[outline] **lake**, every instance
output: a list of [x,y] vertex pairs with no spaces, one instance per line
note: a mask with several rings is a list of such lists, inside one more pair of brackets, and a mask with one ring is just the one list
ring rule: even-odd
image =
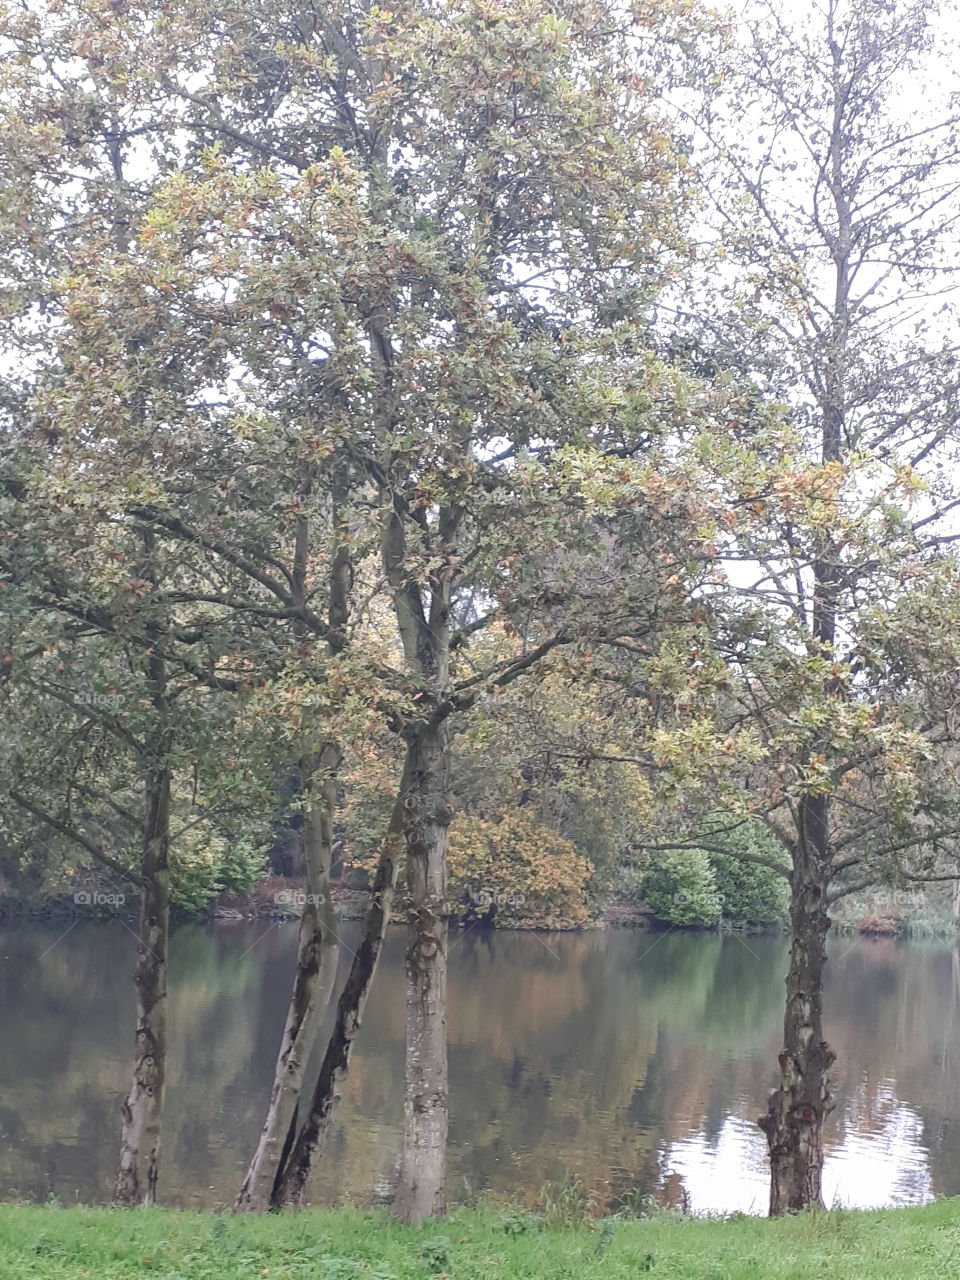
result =
[[[467,1201],[482,1192],[531,1203],[544,1184],[576,1174],[612,1208],[618,1196],[645,1195],[698,1211],[766,1212],[766,1144],[755,1123],[775,1078],[787,952],[784,938],[622,931],[575,934],[487,933],[476,929],[451,935],[448,1021],[451,1077],[449,1198]],[[108,1201],[117,1152],[119,1102],[125,1088],[132,1030],[135,939],[123,922],[7,925],[0,932],[0,1197]],[[825,1033],[836,1051],[836,1110],[827,1125],[826,1198],[857,1206],[915,1203],[960,1192],[960,960],[948,945],[835,937],[830,942]],[[170,1060],[160,1200],[177,1206],[218,1207],[232,1200],[261,1125],[292,974],[296,925],[263,921],[180,926],[171,940]],[[403,935],[393,930],[368,1007],[335,1136],[315,1179],[313,1203],[388,1200],[394,1183],[402,1107]],[[356,934],[345,925],[345,949]]]

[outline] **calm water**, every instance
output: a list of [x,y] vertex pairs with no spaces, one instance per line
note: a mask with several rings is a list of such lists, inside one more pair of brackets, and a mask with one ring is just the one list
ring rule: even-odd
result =
[[[578,935],[470,934],[454,938],[450,956],[451,1198],[466,1199],[483,1190],[529,1201],[546,1182],[576,1172],[608,1200],[631,1190],[702,1210],[766,1211],[765,1146],[756,1124],[775,1074],[786,951],[781,939],[624,932]],[[97,1201],[108,1199],[116,1155],[118,1103],[125,1085],[133,1009],[131,982],[136,940],[121,923],[107,925],[7,926],[0,934],[0,1197]],[[960,1193],[960,961],[948,946],[834,938],[831,947],[827,1033],[837,1052],[837,1109],[828,1126],[827,1198],[860,1205],[904,1203]],[[171,947],[171,1058],[161,1198],[172,1205],[217,1206],[232,1199],[260,1126],[290,982],[296,928],[262,922],[182,927]],[[393,1187],[402,1103],[402,936],[394,932],[371,999],[334,1141],[315,1181],[314,1202],[384,1199]]]

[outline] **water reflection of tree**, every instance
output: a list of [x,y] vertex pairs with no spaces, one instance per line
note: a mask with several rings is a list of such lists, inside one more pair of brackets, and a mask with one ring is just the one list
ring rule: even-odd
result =
[[95,948],[80,928],[57,941],[70,924],[4,928],[0,982],[0,1020],[9,1032],[0,1039],[0,1079],[4,1081],[0,1170],[4,1197],[42,1198],[81,1185],[86,1193],[109,1199],[115,1167],[119,1124],[119,1101],[128,1067],[127,1032],[131,1018],[132,986],[122,1002],[115,999],[114,973],[129,974],[132,962],[121,925],[99,928]]
[[[535,1196],[544,1182],[575,1172],[610,1200],[629,1189],[650,1190],[672,1172],[660,1162],[670,1144],[697,1137],[714,1146],[730,1113],[752,1123],[770,1083],[769,1063],[778,1043],[784,960],[781,940],[681,934],[485,935],[477,930],[451,945],[451,1189],[455,1199],[485,1187],[505,1197]],[[0,1039],[0,1076],[5,1082],[0,1118],[0,1173],[4,1196],[108,1198],[114,1169],[118,1103],[125,1083],[133,938],[120,924],[74,930],[51,948],[64,927],[7,928],[0,971],[0,1019],[14,1032]],[[271,1077],[276,1028],[283,1015],[294,930],[262,923],[181,929],[174,936],[171,960],[171,1075],[165,1197],[173,1203],[212,1204],[228,1199],[256,1138]],[[828,1151],[853,1134],[894,1135],[905,1107],[920,1117],[915,1161],[905,1161],[899,1195],[920,1184],[926,1150],[937,1194],[960,1191],[960,1072],[954,1070],[960,1036],[960,966],[949,948],[836,938],[831,945],[830,1038],[838,1049],[838,1114],[828,1126]],[[315,1181],[315,1201],[390,1192],[402,1101],[402,937],[390,937],[380,987],[373,992],[334,1140]]]
[[[4,1140],[0,1152],[0,1172],[4,1194],[41,1199],[52,1193],[63,1199],[108,1199],[115,1171],[120,1102],[128,1070],[127,1032],[133,1009],[128,977],[135,960],[135,939],[121,923],[97,926],[77,926],[59,940],[66,926],[13,928],[4,933],[0,1018],[17,1032],[0,1040],[0,1076],[5,1082]],[[171,1164],[167,1198],[178,1199],[188,1186],[208,1188],[225,1170],[215,1154],[224,1144],[224,1099],[248,1069],[254,1023],[243,1015],[244,995],[255,991],[262,970],[256,956],[239,959],[216,933],[188,928],[175,933],[170,995],[169,1126],[164,1139]],[[210,1167],[199,1168],[200,1152],[211,1153]]]
[[[910,1106],[921,1118],[920,1142],[927,1151],[934,1193],[948,1195],[960,1191],[960,1074],[956,1066],[960,1052],[960,966],[956,950],[938,944],[900,943],[893,940],[843,939],[834,939],[828,968],[841,1093],[836,1140],[842,1140],[854,1123],[860,1132],[881,1133],[897,1105]],[[856,1112],[846,1102],[847,1097],[856,1099]]]
[[[494,1058],[511,1051],[498,1078],[477,1073],[462,1083],[471,1100],[470,1133],[475,1144],[470,1163],[479,1180],[492,1186],[522,1179],[533,1193],[542,1181],[574,1171],[595,1187],[609,1183],[614,1195],[636,1186],[647,1191],[658,1178],[658,1143],[720,1124],[728,1109],[730,1086],[762,1098],[767,1082],[763,1061],[754,1057],[775,1039],[782,985],[769,955],[783,950],[778,940],[756,939],[749,951],[740,940],[676,934],[660,936],[631,934],[615,936],[588,935],[562,940],[562,963],[532,938],[515,937],[480,970],[477,956],[470,959],[479,990],[508,992],[491,1022],[478,1007],[471,1015],[471,1032]],[[455,1003],[461,1017],[471,1004],[468,992]],[[514,1153],[510,1168],[502,1168],[508,1151]],[[452,1054],[456,1052],[457,1035],[452,1027]]]
[[[719,939],[590,934],[564,938],[480,933],[460,940],[451,952],[452,1174],[455,1193],[484,1185],[507,1196],[575,1171],[591,1185],[613,1184],[614,1193],[656,1180],[658,1142],[701,1125],[708,1112],[719,1114],[723,1087],[710,1079],[709,1058],[748,1052],[759,1006],[741,957]],[[28,1196],[106,1198],[114,1167],[117,1105],[126,1070],[124,1030],[129,1002],[123,980],[132,962],[133,939],[119,926],[73,933],[39,959],[56,934],[25,932],[3,975],[30,973],[29,1016],[23,991],[0,990],[10,1003],[7,1022],[24,1030],[0,1044],[0,1070],[15,1086],[7,1093],[6,1135],[25,1138],[14,1165],[9,1144],[0,1166],[5,1186]],[[216,929],[183,928],[175,934],[171,967],[171,1029],[167,1199],[182,1203],[216,1203],[233,1187],[253,1141],[269,1079],[269,1053],[292,941],[287,929],[260,924]],[[316,1180],[315,1199],[329,1200],[389,1183],[402,1101],[400,1067],[403,1021],[400,948],[392,938],[382,984],[373,995],[335,1140]],[[56,1078],[55,1105],[50,1105],[50,1074]],[[777,990],[769,1012],[775,1021]]]

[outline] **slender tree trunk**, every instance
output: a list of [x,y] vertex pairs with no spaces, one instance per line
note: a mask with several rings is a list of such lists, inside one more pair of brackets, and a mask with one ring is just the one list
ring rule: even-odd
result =
[[333,812],[335,803],[335,772],[340,764],[340,752],[333,744],[326,744],[316,756],[306,757],[300,761],[300,787],[304,800],[304,852],[306,875],[306,898],[299,923],[297,966],[277,1062],[269,1107],[259,1142],[234,1204],[235,1211],[263,1212],[270,1208],[274,1185],[284,1155],[293,1141],[306,1068],[335,985],[339,952],[336,914],[331,898],[330,875]]
[[445,1211],[446,1148],[448,1123],[448,1074],[446,1021],[447,954],[446,919],[446,853],[451,812],[447,788],[448,736],[445,724],[424,726],[411,791],[413,822],[408,830],[407,883],[411,902],[406,959],[406,1065],[403,1133],[400,1174],[393,1212],[404,1222],[417,1223],[430,1216],[442,1216]]
[[[138,956],[135,977],[137,1016],[133,1070],[129,1089],[121,1107],[121,1148],[113,1201],[117,1206],[150,1205],[155,1202],[159,1168],[162,1117],[166,1069],[167,958],[169,933],[169,859],[172,774],[170,764],[171,739],[165,663],[157,648],[161,629],[155,620],[146,624],[151,643],[144,660],[144,672],[152,706],[152,725],[144,745],[144,821],[141,858],[141,892],[138,937]],[[143,535],[144,560],[139,573],[157,587],[152,561],[156,540],[151,532]]]
[[[783,1049],[779,1056],[780,1084],[769,1096],[767,1112],[759,1122],[767,1137],[771,1165],[770,1216],[776,1216],[822,1205],[823,1125],[833,1106],[827,1073],[836,1056],[822,1036],[822,1008],[826,937],[830,926],[827,905],[832,856],[829,835],[829,796],[812,794],[800,799],[791,881],[791,954],[787,978]],[[843,96],[838,75],[839,52],[835,47],[836,95],[829,164],[830,184],[838,221],[834,248],[835,294],[830,334],[824,356],[824,371],[820,402],[822,438],[821,463],[828,466],[843,457],[849,332],[850,255],[852,240],[851,214],[844,186]],[[813,569],[810,652],[828,661],[835,660],[835,644],[841,593],[840,547],[828,526],[818,534]],[[842,683],[830,675],[822,682],[825,698],[842,697]]]
[[795,854],[790,908],[792,939],[786,994],[783,1048],[779,1056],[780,1084],[770,1095],[767,1112],[758,1122],[766,1134],[771,1164],[770,1216],[777,1216],[822,1205],[823,1125],[833,1106],[827,1072],[837,1056],[822,1037],[822,1001],[826,938],[830,925],[827,909],[828,864],[823,839],[826,828],[827,801],[824,797],[806,797],[801,804],[801,832]]
[[136,973],[137,1019],[133,1072],[130,1087],[123,1103],[120,1158],[113,1202],[119,1206],[148,1205],[155,1203],[159,1164],[166,1058],[167,960],[169,912],[169,851],[170,771],[163,765],[148,777],[141,871],[142,880]]
[[382,843],[363,930],[345,985],[338,1001],[336,1021],[327,1046],[311,1102],[310,1111],[295,1141],[279,1167],[270,1206],[274,1209],[301,1207],[305,1202],[307,1186],[314,1165],[323,1152],[332,1127],[367,998],[378,967],[384,937],[390,920],[404,835],[409,831],[410,811],[407,802],[414,752],[408,747],[403,776],[387,833]]

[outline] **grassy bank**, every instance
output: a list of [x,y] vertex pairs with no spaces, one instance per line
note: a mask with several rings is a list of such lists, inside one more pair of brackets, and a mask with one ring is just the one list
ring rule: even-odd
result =
[[809,1280],[939,1280],[960,1274],[960,1199],[917,1208],[872,1212],[834,1211],[773,1222],[742,1217],[720,1220],[699,1220],[664,1214],[646,1220],[606,1218],[595,1225],[576,1228],[548,1227],[520,1211],[462,1210],[418,1230],[400,1227],[383,1214],[319,1211],[258,1219],[164,1211],[115,1211],[100,1209],[0,1206],[0,1280],[322,1280],[414,1280],[434,1276],[457,1280],[516,1278],[668,1277],[672,1280]]

